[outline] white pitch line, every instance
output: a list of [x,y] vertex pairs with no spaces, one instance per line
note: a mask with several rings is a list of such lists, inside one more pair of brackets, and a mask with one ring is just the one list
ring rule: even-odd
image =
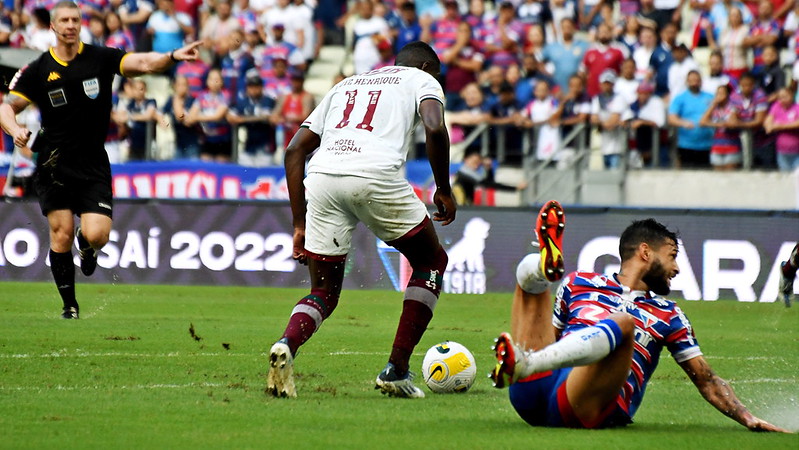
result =
[[730,360],[758,361],[761,360],[784,360],[784,357],[774,356],[721,356],[705,355],[705,359]]
[[[208,352],[194,353],[185,352],[153,353],[100,352],[79,352],[60,351],[56,352],[37,354],[0,354],[0,359],[23,359],[46,358],[76,358],[99,357],[124,357],[147,358],[165,358],[188,357],[252,357],[252,354],[232,353],[212,353]],[[303,351],[302,355],[315,356],[376,356],[387,355],[387,352],[364,352],[348,351],[326,352],[307,352]],[[257,356],[267,356],[269,353],[263,352]],[[413,356],[422,356],[422,353],[414,353]]]
[[[387,355],[387,352],[370,352],[348,351],[339,351],[335,352],[330,352],[325,355],[332,356],[337,356],[341,355],[348,356],[376,356]],[[418,356],[423,355],[423,353],[414,353],[413,356]]]
[[[232,353],[226,352],[222,353],[204,352],[195,353],[189,352],[145,353],[105,352],[98,352],[70,351],[64,350],[47,353],[35,354],[24,353],[16,354],[0,354],[0,359],[22,359],[45,358],[76,358],[99,357],[121,357],[144,358],[167,358],[190,357],[250,357],[254,355],[247,353]],[[720,356],[706,355],[705,359],[716,360],[761,361],[785,361],[785,357],[777,356]],[[303,351],[302,355],[315,356],[382,356],[388,354],[385,352],[341,351],[327,352],[308,352]],[[416,352],[412,356],[422,356],[425,354]],[[267,352],[261,352],[258,356],[267,356]]]
[[796,383],[798,379],[792,379],[770,378],[759,378],[755,379],[745,379],[741,380],[731,379],[729,383],[740,384],[740,383],[747,384],[751,384],[774,383]]
[[98,353],[88,352],[72,352],[56,352],[40,354],[0,354],[0,358],[9,359],[57,358],[74,358],[97,357],[117,357],[156,358],[160,357],[169,358],[175,357],[218,356],[249,356],[251,355],[237,354],[233,353],[229,354],[225,353],[182,353],[178,352],[162,353],[141,353],[109,352]]
[[[143,390],[209,388],[217,388],[229,386],[222,383],[194,383],[180,384],[159,383],[155,384],[146,384],[103,387],[99,386],[64,386],[60,385],[52,386],[0,386],[0,392],[5,391],[23,392],[36,391],[90,391]],[[732,380],[733,384],[753,384],[774,383],[795,384],[797,380],[793,379],[767,378],[758,378],[756,379]]]
[[159,384],[120,386],[105,387],[95,386],[64,386],[60,385],[52,386],[0,386],[0,391],[48,391],[52,390],[61,391],[73,391],[100,390],[104,391],[111,390],[138,390],[161,389],[207,388],[208,387],[222,387],[226,384],[216,383],[190,383],[186,384]]

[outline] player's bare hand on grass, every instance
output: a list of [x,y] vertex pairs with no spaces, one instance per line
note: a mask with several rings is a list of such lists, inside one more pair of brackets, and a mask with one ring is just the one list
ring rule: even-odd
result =
[[438,210],[438,211],[433,214],[433,220],[440,222],[445,226],[453,222],[456,215],[456,204],[451,192],[445,193],[438,189],[434,195],[434,202]]
[[307,265],[307,255],[304,249],[305,233],[305,228],[295,228],[293,238],[293,259],[299,262],[300,264]]
[[788,430],[774,425],[770,423],[756,417],[752,417],[751,421],[746,424],[747,428],[751,431],[758,432],[770,432],[793,433]]

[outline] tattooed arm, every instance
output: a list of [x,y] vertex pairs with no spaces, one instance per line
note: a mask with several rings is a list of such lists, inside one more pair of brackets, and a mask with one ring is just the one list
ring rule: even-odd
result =
[[724,414],[746,427],[752,431],[768,431],[785,432],[789,431],[773,425],[752,415],[736,396],[731,386],[714,372],[702,356],[699,356],[683,362],[679,364],[707,401]]

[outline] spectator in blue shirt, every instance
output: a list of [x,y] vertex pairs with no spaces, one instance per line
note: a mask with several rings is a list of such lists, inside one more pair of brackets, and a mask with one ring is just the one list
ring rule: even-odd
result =
[[142,79],[134,78],[129,81],[130,85],[129,93],[131,97],[126,106],[128,115],[127,126],[128,130],[129,150],[128,160],[134,161],[147,159],[149,155],[146,154],[148,146],[147,137],[148,133],[147,131],[149,126],[152,134],[149,138],[154,139],[154,126],[157,115],[157,108],[156,101],[150,98],[146,98],[147,85]]
[[[477,83],[470,83],[461,90],[462,103],[461,101],[457,109],[447,113],[447,122],[453,126],[453,141],[467,137],[476,127],[488,121],[490,117],[489,109],[491,105],[486,105],[484,94]],[[466,148],[473,150],[480,150],[480,139],[476,139]]]
[[116,11],[119,15],[119,18],[129,32],[134,42],[135,51],[149,51],[151,46],[150,37],[147,35],[146,30],[148,21],[155,8],[154,2],[147,0],[111,0],[112,11]]
[[183,46],[185,38],[194,34],[194,30],[191,17],[184,13],[176,12],[173,0],[157,0],[158,10],[151,15],[147,23],[147,31],[152,37],[152,50],[158,52],[167,53]]
[[228,90],[234,98],[243,95],[244,91],[244,78],[249,69],[254,68],[254,60],[248,51],[243,47],[244,39],[244,32],[240,29],[233,29],[225,39],[227,41],[225,51],[221,57],[219,63],[223,79],[223,83],[224,89]]
[[499,86],[499,94],[497,102],[491,106],[489,110],[490,116],[489,123],[494,126],[490,128],[491,138],[491,142],[495,143],[498,149],[501,135],[503,140],[506,151],[506,158],[503,162],[517,163],[521,161],[522,153],[522,132],[520,128],[516,126],[518,115],[522,109],[519,104],[515,96],[515,88],[510,82],[506,81]]
[[554,68],[553,73],[551,74],[561,91],[567,91],[569,80],[572,75],[576,74],[583,59],[585,53],[588,49],[589,45],[586,41],[579,39],[575,39],[576,24],[572,18],[566,17],[561,20],[561,30],[563,38],[562,42],[556,41],[548,43],[543,50],[543,62],[548,62],[553,64]]
[[714,36],[717,40],[729,22],[729,11],[733,8],[738,9],[741,13],[743,24],[750,25],[753,20],[752,12],[743,2],[736,0],[723,0],[719,2],[713,2],[709,12],[709,19],[713,29]]
[[399,7],[399,14],[396,23],[389,23],[392,29],[395,53],[399,52],[399,50],[407,44],[414,41],[420,40],[422,29],[416,14],[416,7],[414,1],[408,0]]
[[188,79],[184,76],[178,74],[173,81],[173,95],[168,98],[161,113],[163,117],[158,121],[165,127],[171,126],[174,132],[175,140],[175,152],[174,159],[185,159],[194,160],[198,159],[200,147],[199,138],[200,129],[195,125],[187,125],[186,121],[188,113],[193,105],[194,99],[190,92]]
[[687,76],[686,84],[687,88],[673,99],[669,108],[668,124],[677,128],[677,145],[680,167],[687,168],[710,168],[709,158],[713,135],[713,128],[699,127],[699,122],[706,111],[712,103],[714,96],[701,90],[702,83],[701,76],[698,71],[692,70]]
[[545,81],[552,91],[556,93],[562,91],[553,78],[548,75],[539,69],[540,65],[533,54],[525,54],[522,59],[522,76],[516,84],[516,94],[517,103],[522,107],[526,105],[532,100],[535,87],[538,81]]
[[347,19],[347,0],[320,0],[314,10],[313,22],[318,24],[319,35],[317,38],[323,42],[323,45],[343,45],[345,41],[344,21]]
[[655,83],[655,95],[662,97],[669,95],[668,80],[668,73],[673,61],[672,50],[675,44],[678,29],[674,23],[667,23],[660,32],[660,43],[654,50],[650,59],[650,67],[651,75]]
[[275,105],[274,100],[264,94],[263,82],[257,69],[252,69],[247,72],[245,81],[246,87],[244,95],[239,97],[234,106],[227,112],[227,121],[234,126],[244,126],[247,132],[247,136],[244,147],[244,151],[238,154],[238,163],[245,166],[258,167],[273,165],[274,141],[274,130],[268,119]]

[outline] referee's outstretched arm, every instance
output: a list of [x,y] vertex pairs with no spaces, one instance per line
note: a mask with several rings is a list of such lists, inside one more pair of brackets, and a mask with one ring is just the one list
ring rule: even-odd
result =
[[158,73],[163,72],[179,61],[193,61],[197,59],[199,55],[198,47],[202,45],[204,41],[196,41],[192,43],[168,53],[149,52],[143,53],[130,53],[126,55],[122,61],[122,74],[127,77],[133,77],[145,74]]

